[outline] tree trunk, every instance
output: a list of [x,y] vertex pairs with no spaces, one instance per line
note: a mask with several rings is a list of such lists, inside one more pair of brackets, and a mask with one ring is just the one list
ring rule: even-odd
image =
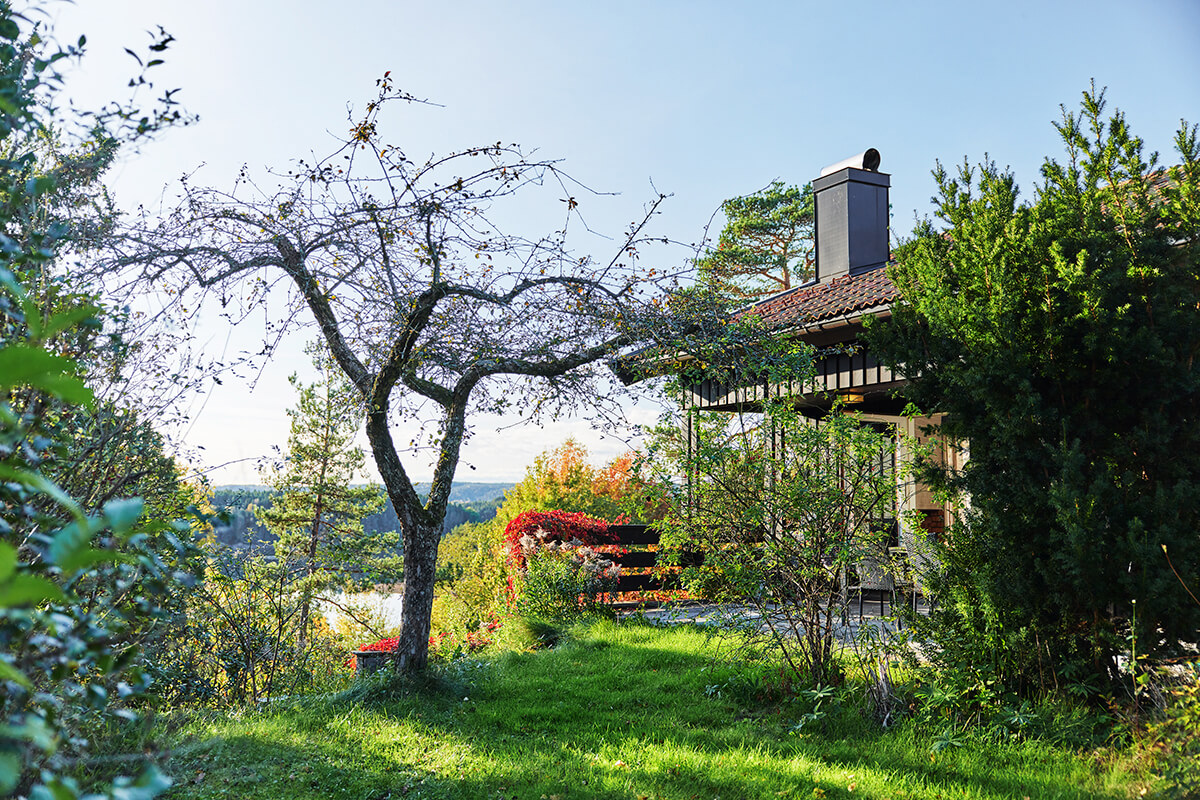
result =
[[381,387],[388,383],[380,376],[373,387],[366,428],[376,463],[388,494],[400,519],[404,554],[404,589],[400,636],[397,644],[395,667],[398,672],[414,672],[424,669],[427,664],[437,556],[448,499],[464,433],[466,400],[473,382],[460,386],[461,402],[448,407],[438,461],[427,501],[422,503],[398,458],[388,424],[387,393]]
[[[437,553],[445,510],[445,502],[440,505],[440,514],[427,512],[399,460],[388,425],[387,393],[382,391],[371,399],[372,406],[367,418],[366,430],[375,460],[388,495],[399,518],[403,540],[404,589],[401,616],[401,631],[395,654],[394,668],[402,673],[423,670],[427,664]],[[430,497],[437,488],[436,475]],[[446,447],[443,443],[443,458]]]
[[[311,579],[315,572],[315,564],[320,530],[322,510],[322,502],[318,500],[315,516],[312,524],[305,562],[305,573],[311,587]],[[308,641],[308,629],[311,601],[311,597],[306,593],[310,590],[306,588],[301,602],[298,644],[299,653],[302,658],[306,656]]]
[[404,584],[401,632],[396,650],[395,667],[398,671],[410,672],[424,669],[427,663],[431,615],[434,596],[437,549],[440,538],[440,526],[417,524],[403,531],[404,539]]

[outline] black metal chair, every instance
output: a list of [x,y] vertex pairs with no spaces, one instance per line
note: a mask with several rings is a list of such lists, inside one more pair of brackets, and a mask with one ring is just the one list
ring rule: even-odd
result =
[[864,597],[867,592],[875,593],[878,597],[879,603],[879,616],[884,617],[885,603],[892,597],[894,603],[895,581],[880,558],[866,556],[854,566],[858,581],[848,587],[849,592],[858,595],[858,612],[860,624],[864,616]]

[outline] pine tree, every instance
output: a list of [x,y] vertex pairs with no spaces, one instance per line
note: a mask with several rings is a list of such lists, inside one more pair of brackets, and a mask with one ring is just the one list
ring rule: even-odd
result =
[[322,592],[334,589],[349,589],[364,582],[394,578],[396,570],[386,555],[396,544],[397,534],[369,535],[363,531],[363,519],[384,507],[384,494],[380,486],[351,487],[351,483],[362,471],[365,461],[363,450],[351,444],[360,418],[352,391],[323,345],[310,345],[306,350],[320,374],[317,381],[305,386],[295,374],[289,379],[300,395],[297,407],[289,411],[291,427],[285,464],[275,468],[267,481],[276,493],[269,508],[256,509],[257,519],[277,538],[275,548],[277,559],[298,578],[297,589],[301,594],[299,629],[299,651],[304,652],[307,643],[312,602]]
[[801,188],[776,181],[754,194],[728,199],[720,206],[727,220],[716,247],[696,262],[701,282],[723,295],[739,300],[752,299],[787,290],[812,278],[814,263],[814,210],[811,184]]

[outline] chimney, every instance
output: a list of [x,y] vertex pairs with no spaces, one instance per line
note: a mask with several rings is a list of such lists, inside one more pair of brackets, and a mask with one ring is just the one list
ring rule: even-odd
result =
[[816,246],[816,280],[823,283],[841,275],[859,273],[886,264],[889,258],[888,222],[890,175],[878,172],[880,153],[873,148],[823,169],[819,178],[814,181]]

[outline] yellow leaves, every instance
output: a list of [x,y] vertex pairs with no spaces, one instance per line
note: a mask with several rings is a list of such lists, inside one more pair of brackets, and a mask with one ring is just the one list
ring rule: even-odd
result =
[[370,142],[374,137],[376,132],[376,126],[373,121],[365,120],[354,127],[351,133],[351,137],[353,141],[365,144]]

